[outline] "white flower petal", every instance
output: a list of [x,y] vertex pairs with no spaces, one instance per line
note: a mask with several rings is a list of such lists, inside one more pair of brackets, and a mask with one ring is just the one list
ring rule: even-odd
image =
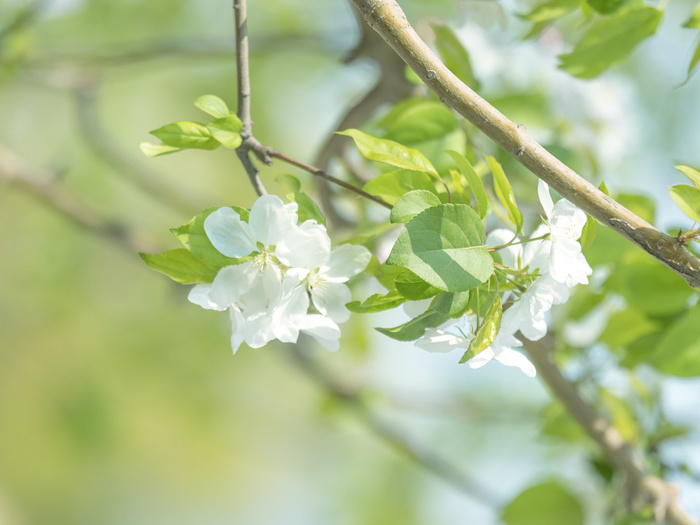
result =
[[312,221],[306,221],[300,226],[291,230],[277,245],[274,253],[282,263],[292,267],[303,268],[311,270],[322,267],[329,259],[331,243],[325,227]]
[[538,194],[540,202],[544,210],[546,217],[549,218],[551,217],[554,206],[549,187],[541,178],[538,182]]
[[478,354],[468,361],[467,362],[472,369],[476,369],[483,366],[493,359],[494,355],[493,350],[489,347]]
[[204,229],[208,238],[216,249],[225,256],[237,258],[244,257],[258,250],[253,232],[250,225],[241,220],[239,214],[231,208],[227,207],[222,207],[210,214],[204,221]]
[[324,316],[316,314],[309,314],[298,319],[298,328],[305,333],[309,334],[313,337],[328,350],[335,351],[339,349],[339,339],[341,334],[340,329],[332,320]]
[[230,308],[230,316],[232,329],[231,342],[232,349],[234,354],[236,353],[238,349],[245,339],[244,329],[245,321],[241,313],[237,308]]
[[515,350],[507,348],[494,357],[496,360],[507,366],[513,366],[518,368],[529,377],[536,377],[536,370],[535,368],[525,355]]
[[193,289],[189,292],[188,297],[189,301],[206,309],[222,311],[229,307],[226,305],[222,306],[211,299],[211,283],[199,284],[193,287]]
[[327,316],[337,323],[346,322],[350,315],[350,313],[345,305],[352,300],[351,293],[347,285],[341,283],[322,282],[312,287],[312,299],[314,304],[321,314]]
[[585,213],[568,200],[562,199],[555,204],[553,210],[552,215],[549,222],[552,228],[552,233],[553,237],[561,237],[572,240],[576,240],[580,238],[583,228],[587,221],[587,217]]
[[468,346],[469,341],[459,336],[438,328],[427,328],[423,337],[415,341],[414,346],[431,353],[447,353],[460,346],[464,347]]
[[233,265],[222,268],[218,273],[211,285],[210,294],[210,299],[224,309],[237,303],[242,295],[248,292],[254,284],[259,272],[253,265],[251,260],[239,265]]
[[260,242],[266,246],[272,246],[277,244],[286,237],[296,224],[298,220],[296,212],[297,208],[296,203],[285,205],[280,198],[275,195],[263,195],[256,200],[252,207],[250,212],[249,223],[255,236],[255,240]]
[[369,250],[363,246],[358,245],[344,244],[333,250],[327,263],[322,269],[325,273],[328,280],[334,282],[345,282],[351,277],[360,273],[366,268],[371,258],[371,254]]

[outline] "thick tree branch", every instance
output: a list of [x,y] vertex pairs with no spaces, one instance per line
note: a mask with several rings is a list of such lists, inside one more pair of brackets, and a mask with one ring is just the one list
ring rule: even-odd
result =
[[614,467],[626,477],[626,487],[632,503],[650,504],[653,508],[655,520],[673,525],[698,525],[677,502],[677,490],[660,478],[647,472],[641,462],[639,452],[630,444],[625,441],[618,431],[589,404],[582,398],[576,389],[562,374],[555,362],[552,350],[547,345],[551,338],[535,342],[522,338],[524,345],[540,376],[550,389],[553,395],[561,401],[570,413],[602,450]]
[[566,198],[601,222],[633,242],[682,276],[692,287],[700,288],[700,261],[678,243],[676,239],[660,231],[606,195],[565,165],[529,136],[522,125],[517,125],[512,122],[458,79],[438,58],[420,38],[408,22],[399,4],[394,0],[352,0],[369,25],[379,33],[397,53],[447,105],[453,108],[488,136],[509,154]]
[[407,438],[405,433],[393,427],[373,413],[359,393],[348,387],[317,363],[313,358],[309,357],[298,344],[293,344],[291,354],[294,360],[307,375],[316,383],[353,411],[357,418],[373,433],[397,451],[452,485],[465,494],[492,508],[500,506],[501,500],[491,491],[485,488],[482,483],[469,477],[453,467],[452,463],[444,460],[428,450],[422,448]]

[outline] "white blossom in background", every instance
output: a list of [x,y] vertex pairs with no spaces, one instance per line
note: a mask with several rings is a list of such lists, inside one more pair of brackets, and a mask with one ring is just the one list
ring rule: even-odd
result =
[[[285,204],[275,195],[264,195],[257,200],[251,209],[248,223],[243,221],[234,209],[226,207],[218,209],[208,216],[204,223],[204,230],[212,244],[221,254],[234,258],[253,257],[244,263],[224,267],[218,273],[212,283],[196,285],[189,294],[189,300],[203,308],[220,311],[229,310],[232,332],[231,343],[234,354],[243,342],[254,348],[260,348],[275,339],[285,342],[296,342],[301,332],[308,333],[329,350],[338,350],[340,331],[337,323],[347,320],[349,313],[344,305],[352,299],[346,282],[365,269],[371,257],[370,252],[362,246],[344,245],[331,251],[331,243],[325,227],[311,220],[298,224],[297,203]],[[313,301],[316,312],[309,310]]]
[[[532,378],[536,370],[527,357],[516,349],[522,346],[522,342],[514,335],[519,332],[530,341],[540,340],[547,332],[546,314],[554,305],[565,303],[569,296],[569,289],[577,284],[587,284],[592,271],[585,258],[578,242],[587,219],[585,213],[563,198],[554,204],[547,184],[539,181],[538,194],[547,220],[533,232],[530,241],[523,246],[513,232],[505,229],[495,229],[486,237],[486,246],[505,246],[498,250],[505,266],[518,270],[527,269],[530,273],[540,273],[528,288],[517,296],[503,313],[500,329],[491,345],[468,361],[471,368],[479,368],[494,359],[504,365],[516,367]],[[415,346],[432,353],[445,353],[457,348],[467,351],[476,331],[476,316],[470,313],[457,320],[450,320],[438,328],[428,328],[422,337],[415,342]],[[502,296],[502,303],[509,300],[511,291]]]

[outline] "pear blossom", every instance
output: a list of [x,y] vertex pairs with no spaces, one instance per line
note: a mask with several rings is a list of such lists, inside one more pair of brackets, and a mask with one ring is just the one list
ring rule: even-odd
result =
[[551,240],[542,242],[542,249],[545,253],[549,249],[547,268],[540,269],[551,274],[554,280],[571,287],[578,283],[583,284],[588,284],[588,277],[592,272],[581,250],[581,245],[577,242],[581,235],[586,222],[586,214],[569,201],[561,199],[554,205],[548,186],[544,181],[540,180],[538,184],[538,194],[547,219],[551,235]]
[[[340,331],[337,323],[347,320],[349,313],[344,305],[352,299],[346,281],[365,269],[371,257],[370,251],[360,246],[344,245],[331,251],[331,243],[324,226],[310,220],[298,225],[297,203],[285,204],[275,195],[264,195],[257,200],[251,209],[248,222],[243,221],[238,213],[231,208],[220,208],[209,215],[204,222],[204,230],[212,245],[222,254],[233,258],[251,257],[247,262],[221,268],[212,283],[196,285],[189,294],[190,301],[207,309],[229,312],[232,329],[231,343],[234,354],[243,342],[253,348],[260,348],[275,339],[285,342],[296,342],[301,331],[313,337],[329,350],[338,350]],[[311,300],[318,313],[310,312]]]

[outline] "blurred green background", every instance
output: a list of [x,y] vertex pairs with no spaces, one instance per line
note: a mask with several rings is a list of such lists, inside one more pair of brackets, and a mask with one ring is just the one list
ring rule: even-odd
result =
[[[0,525],[161,524],[380,524],[497,523],[497,508],[438,479],[377,436],[360,418],[307,376],[283,345],[230,354],[228,319],[187,303],[186,289],[147,269],[132,248],[79,227],[19,185],[4,181],[0,191]],[[77,197],[73,206],[127,227],[141,250],[156,251],[177,246],[167,229],[184,223],[201,210],[219,204],[249,206],[255,197],[232,151],[190,152],[148,160],[139,152],[138,143],[149,140],[148,131],[171,121],[202,118],[191,102],[205,92],[220,96],[235,108],[234,16],[229,2],[209,0],[66,0],[42,1],[0,0],[0,157],[19,157],[32,177],[50,181]],[[556,474],[574,481],[586,468],[583,453],[540,438],[538,413],[548,401],[544,388],[513,370],[488,367],[479,373],[377,336],[368,327],[390,325],[394,319],[351,319],[338,355],[312,350],[347,386],[365,387],[368,402],[415,447],[432,451],[477,479],[503,503],[531,483]],[[683,62],[650,52],[627,63],[610,86],[559,79],[551,55],[523,75],[498,54],[516,53],[518,25],[498,26],[505,18],[495,2],[402,1],[411,21],[443,18],[456,25],[475,18],[480,25],[464,37],[486,91],[496,96],[534,92],[549,103],[540,134],[555,120],[564,139],[611,159],[592,178],[603,176],[622,187],[638,185],[639,166],[658,167],[645,185],[652,194],[683,177],[672,172],[673,161],[700,164],[697,125],[697,77],[681,90],[671,91],[683,78]],[[360,35],[348,4],[342,1],[275,0],[249,3],[252,54],[253,114],[257,139],[309,163],[351,102],[369,89],[377,74],[370,63],[341,64]],[[601,113],[565,114],[579,106],[575,90],[591,88],[604,97]],[[650,65],[673,68],[671,76],[655,75],[640,87],[625,80]],[[573,488],[579,496],[594,503],[600,487],[583,481]],[[689,42],[670,35],[661,46],[675,57]],[[277,165],[263,170],[263,180],[275,192],[275,175],[289,170]],[[581,139],[576,125],[593,126],[599,134]],[[535,60],[531,46],[514,61]],[[667,223],[680,219],[660,206]],[[515,110],[534,110],[521,101]],[[550,72],[537,78],[538,66]],[[622,122],[620,108],[631,111]]]

